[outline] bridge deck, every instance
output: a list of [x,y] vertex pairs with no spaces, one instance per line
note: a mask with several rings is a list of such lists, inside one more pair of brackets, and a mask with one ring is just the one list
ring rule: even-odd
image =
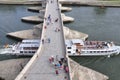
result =
[[[63,33],[63,27],[61,17],[61,13],[60,13],[58,4],[57,0],[49,0],[49,2],[47,2],[45,17],[43,27],[42,38],[40,47],[37,53],[33,56],[34,58],[33,62],[32,59],[23,70],[18,76],[15,80],[64,80],[65,75],[66,76],[68,77],[67,73],[64,70],[64,69],[57,68],[57,69],[55,67],[52,63],[49,62],[49,58],[52,56],[54,56],[55,60],[54,63],[58,63],[58,61],[56,61],[56,55],[58,55],[57,58],[59,59],[64,57],[65,55],[65,45]],[[56,75],[56,69],[57,71],[58,69],[59,75]],[[45,41],[42,41],[43,40]]]

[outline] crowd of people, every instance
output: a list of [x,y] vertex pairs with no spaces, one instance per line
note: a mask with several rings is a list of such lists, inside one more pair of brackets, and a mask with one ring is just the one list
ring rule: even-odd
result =
[[[49,58],[49,62],[55,70],[55,74],[58,76],[59,75],[61,70],[62,70],[66,73],[68,73],[69,69],[68,67],[66,58],[59,58],[59,56],[58,55],[54,56],[56,57],[52,56]],[[64,80],[67,80],[67,76],[63,77],[66,79]]]
[[[61,71],[65,73],[66,75],[69,71],[69,69],[67,63],[67,59],[63,57],[59,58],[61,57],[58,55],[54,55],[56,56],[50,56],[49,59],[48,58],[50,64],[55,71],[54,71],[56,76],[60,76],[58,75],[62,74]],[[50,14],[49,14],[44,18],[45,20],[45,26],[43,27],[45,31],[46,30],[50,28],[48,27],[54,27],[54,31],[57,32],[61,31],[60,27],[58,26],[52,26],[55,24],[59,22],[60,21],[59,18],[55,17],[57,18],[52,18],[54,17]],[[42,44],[43,44],[47,41],[49,44],[51,41],[51,39],[49,38],[45,39],[42,39]],[[49,5],[50,4],[54,3],[54,0],[48,0]],[[67,76],[63,76],[64,80],[68,80],[68,77]]]

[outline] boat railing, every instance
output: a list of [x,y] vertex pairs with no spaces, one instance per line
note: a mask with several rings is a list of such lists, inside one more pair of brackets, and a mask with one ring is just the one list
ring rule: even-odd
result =
[[108,47],[100,46],[101,47],[93,46],[86,46],[81,48],[82,49],[104,49]]
[[84,41],[85,45],[100,45],[106,42],[102,41],[85,41],[85,43]]
[[107,51],[108,50],[104,51],[81,51],[81,53],[109,53],[118,52],[118,50],[111,50]]

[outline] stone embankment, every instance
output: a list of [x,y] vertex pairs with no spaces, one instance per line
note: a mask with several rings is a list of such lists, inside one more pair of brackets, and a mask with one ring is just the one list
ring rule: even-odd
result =
[[[25,22],[34,23],[42,23],[44,19],[42,15],[38,16],[33,16],[23,17],[21,20]],[[66,23],[73,22],[74,20],[74,18],[66,16],[64,14],[60,14],[62,15],[63,22]]]
[[0,77],[4,78],[6,80],[14,80],[19,73],[28,62],[30,59],[31,58],[23,58],[19,59],[14,59],[8,60],[0,61]]
[[[40,12],[38,11],[45,9],[39,6],[35,6],[37,7],[28,7],[28,11],[36,12]],[[73,9],[69,7],[61,7],[61,11],[64,12],[71,11]]]
[[69,58],[69,61],[70,65],[69,63],[70,71],[70,75],[72,79],[73,80],[108,80],[109,78],[109,77],[99,72],[93,70],[86,67],[82,66]]
[[[115,0],[111,1],[107,0],[109,1],[95,0],[59,0],[61,4],[65,5],[69,5],[80,6],[100,6],[113,7],[120,7],[120,1],[119,0],[117,1],[113,1]],[[0,0],[0,4],[5,4],[14,5],[12,4],[17,5],[23,5],[21,4],[26,5],[33,4],[37,4],[41,5],[42,4],[42,0],[37,1],[39,0],[11,0],[13,1],[9,0]]]
[[34,4],[32,5],[37,4],[41,4],[42,2],[42,0],[0,0],[0,4],[4,4],[7,5],[5,4],[10,5],[31,5]]
[[[15,32],[7,33],[7,36],[12,37],[18,39],[40,39],[41,38],[42,28],[42,24],[40,24],[35,26],[34,25],[33,29],[19,31]],[[84,40],[88,38],[88,35],[84,33],[69,29],[70,28],[64,27],[64,34],[66,39],[74,39],[72,38],[83,39]]]
[[120,7],[120,1],[116,1],[112,0],[114,1],[111,1],[107,0],[109,1],[97,0],[59,0],[62,5],[67,5],[80,6],[98,6],[102,7],[100,6],[113,7]]
[[[14,59],[8,60],[0,61],[0,70],[1,74],[0,72],[0,77],[4,78],[6,80],[14,80],[19,73],[28,62],[30,59],[31,58],[22,58],[20,59]],[[70,63],[71,73],[70,72],[72,79],[73,80],[82,80],[80,79],[85,80],[106,80],[109,78],[107,76],[101,73],[95,71],[86,67],[84,67],[80,65],[74,61],[70,59]]]

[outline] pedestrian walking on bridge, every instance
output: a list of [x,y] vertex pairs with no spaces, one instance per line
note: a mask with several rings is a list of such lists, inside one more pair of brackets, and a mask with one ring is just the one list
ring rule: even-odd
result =
[[59,73],[57,69],[56,69],[55,73],[56,71],[56,75],[59,75]]

